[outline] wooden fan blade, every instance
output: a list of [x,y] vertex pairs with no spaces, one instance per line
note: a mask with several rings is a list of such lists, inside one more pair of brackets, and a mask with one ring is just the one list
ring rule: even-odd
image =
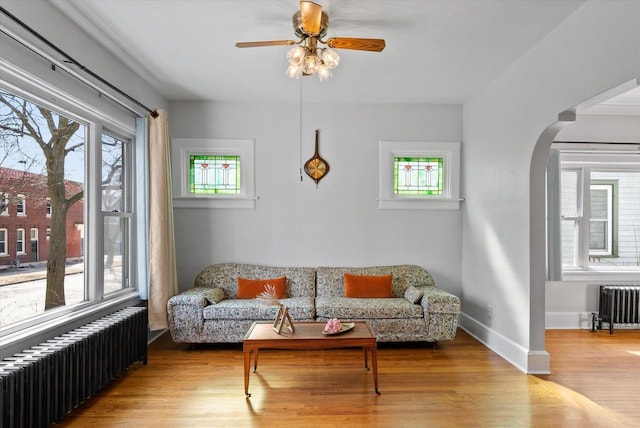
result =
[[381,52],[385,47],[385,41],[382,39],[349,38],[338,37],[334,38],[332,37],[327,40],[327,46],[338,49],[344,49],[359,50],[377,52]]
[[239,48],[258,47],[277,46],[294,45],[298,42],[291,40],[279,40],[275,41],[268,41],[246,42],[239,42],[234,45]]
[[319,35],[321,27],[322,11],[322,6],[310,1],[300,1],[300,7],[302,26],[304,31],[307,35],[314,36]]

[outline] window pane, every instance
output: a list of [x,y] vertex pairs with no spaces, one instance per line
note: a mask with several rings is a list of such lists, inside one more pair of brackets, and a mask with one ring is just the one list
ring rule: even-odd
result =
[[601,221],[590,221],[590,250],[608,251],[607,241],[608,243],[607,222]]
[[396,157],[394,160],[394,190],[397,195],[442,195],[444,187],[443,178],[443,158]]
[[[10,225],[6,226],[5,252],[0,251],[0,265],[8,265],[17,260],[21,266],[29,266],[29,277],[25,280],[25,269],[12,268],[0,276],[0,327],[29,318],[44,311],[46,295],[49,309],[84,301],[83,227],[84,221],[83,195],[84,185],[84,148],[86,127],[79,122],[0,89],[0,159],[4,159],[0,168],[0,190],[7,195],[7,213],[9,217],[22,214],[27,218],[30,235],[26,235],[26,229]],[[51,272],[51,281],[47,284],[47,261],[64,270]],[[65,184],[48,188],[48,181]],[[51,238],[40,241],[37,237],[44,235]],[[46,206],[50,197],[51,210]],[[30,236],[36,238],[26,241]]]
[[591,186],[591,219],[594,220],[595,219],[604,220],[608,219],[609,215],[608,193],[607,189],[601,188],[596,188],[596,186]]
[[578,214],[578,171],[570,170],[562,170],[561,175],[561,194],[562,206],[561,215],[564,217],[576,217]]
[[[597,265],[627,267],[640,267],[640,171],[636,170],[616,171],[591,171],[592,215],[590,225],[592,229],[592,238],[590,242],[594,248],[606,241],[609,247],[605,248],[603,257],[591,257],[591,263]],[[604,201],[606,193],[605,189],[609,189],[609,203],[611,207],[608,215],[605,214]],[[601,237],[601,241],[592,242],[594,233]],[[591,255],[602,255],[598,251],[591,250]]]
[[578,266],[578,227],[576,222],[572,220],[562,220],[562,262],[564,266],[573,267]]
[[7,254],[7,248],[6,244],[7,236],[7,229],[0,229],[0,256],[6,256]]
[[589,242],[590,256],[608,256],[613,255],[612,249],[613,239],[612,235],[613,231],[612,227],[613,215],[613,184],[592,184],[598,180],[592,182],[590,189],[590,240]]
[[125,211],[123,192],[124,175],[125,171],[123,167],[124,163],[124,153],[125,146],[124,142],[114,137],[107,134],[102,134],[102,210],[108,212],[121,212]]
[[128,259],[127,255],[128,244],[129,228],[127,219],[114,216],[106,216],[104,223],[104,241],[105,245],[104,254],[104,293],[106,294],[128,287],[129,279],[127,273]]
[[189,155],[189,171],[190,175],[189,188],[189,193],[200,194],[238,194],[241,192],[240,167],[240,156],[204,155]]

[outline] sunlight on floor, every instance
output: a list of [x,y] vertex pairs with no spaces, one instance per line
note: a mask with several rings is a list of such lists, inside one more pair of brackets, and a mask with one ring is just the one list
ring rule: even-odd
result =
[[629,353],[636,356],[640,356],[640,351],[626,351]]

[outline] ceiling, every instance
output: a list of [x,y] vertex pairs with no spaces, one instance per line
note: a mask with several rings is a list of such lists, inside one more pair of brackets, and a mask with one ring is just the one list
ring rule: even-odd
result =
[[238,41],[296,39],[291,22],[292,15],[300,8],[297,0],[110,0],[51,0],[56,6],[140,74],[146,77],[159,93],[170,100],[273,101],[295,102],[299,100],[301,84],[304,98],[320,102],[405,103],[462,103],[470,98],[533,46],[581,5],[583,0],[394,0],[316,0],[330,17],[327,37],[385,38],[387,47],[380,53],[340,50],[341,63],[327,82],[319,82],[314,75],[297,81],[285,76],[287,46],[239,49],[233,45]]

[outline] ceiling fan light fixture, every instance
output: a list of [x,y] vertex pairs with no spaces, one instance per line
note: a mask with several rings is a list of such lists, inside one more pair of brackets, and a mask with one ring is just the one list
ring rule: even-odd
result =
[[[329,21],[328,15],[322,10],[322,6],[312,1],[302,0],[300,4],[300,10],[294,13],[292,22],[295,34],[299,37],[299,41],[289,40],[280,40],[245,42],[237,42],[235,47],[242,48],[273,46],[289,46],[296,45],[286,53],[289,65],[285,73],[291,78],[297,79],[302,76],[317,74],[320,80],[325,80],[332,75],[331,71],[339,65],[340,57],[335,51],[329,48],[376,52],[381,52],[385,47],[385,39],[332,37],[325,40],[323,39],[327,32]],[[323,45],[327,47],[319,47],[318,44]]]

